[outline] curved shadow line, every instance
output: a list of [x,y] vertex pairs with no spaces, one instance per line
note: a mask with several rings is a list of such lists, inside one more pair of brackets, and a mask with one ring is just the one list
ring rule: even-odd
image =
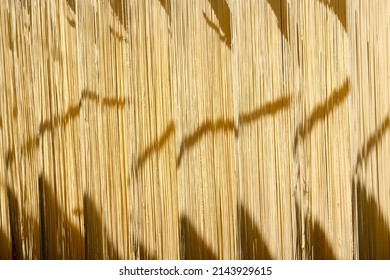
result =
[[237,221],[240,246],[240,254],[239,259],[244,260],[272,260],[273,258],[264,240],[260,231],[253,220],[248,212],[242,204],[238,202],[237,209]]
[[[181,164],[182,158],[186,150],[190,149],[193,146],[205,135],[210,132],[214,134],[220,130],[228,132],[233,130],[235,137],[238,137],[239,127],[236,127],[233,120],[218,119],[215,122],[207,120],[200,125],[195,131],[188,135],[184,137],[181,142],[179,154],[177,158],[177,166],[179,167]],[[273,102],[267,103],[251,112],[239,114],[239,124],[246,125],[256,121],[262,117],[269,115],[274,115],[281,110],[289,107],[291,99],[291,96],[282,97]]]
[[381,124],[379,128],[374,132],[372,133],[366,142],[362,147],[359,152],[357,158],[354,170],[355,175],[356,174],[358,170],[357,170],[359,166],[361,166],[368,156],[372,151],[379,143],[384,136],[386,132],[390,129],[390,115],[388,115]]
[[152,154],[153,153],[159,151],[166,143],[172,134],[175,133],[176,128],[174,123],[172,120],[162,135],[154,142],[147,147],[140,155],[137,160],[137,168],[143,166],[147,158],[149,158]]
[[333,91],[328,99],[321,104],[316,106],[308,118],[301,122],[296,130],[294,140],[294,153],[295,155],[300,140],[304,140],[306,136],[310,134],[316,123],[324,119],[336,108],[344,102],[349,94],[349,78],[347,78],[339,89]]
[[228,44],[228,38],[223,34],[221,34],[219,26],[218,26],[210,20],[204,12],[203,11],[203,15],[206,22],[212,30],[213,29],[219,35],[219,39],[223,42],[229,47],[231,46],[229,45]]
[[[54,116],[52,119],[41,122],[40,126],[39,127],[39,135],[35,138],[39,139],[40,136],[59,127],[61,124],[66,125],[67,125],[70,120],[75,118],[79,116],[81,107],[82,106],[81,101],[78,105],[70,106],[64,115],[60,116]],[[28,146],[27,143],[32,141],[31,138],[30,140],[26,142],[26,146]]]
[[[79,117],[81,108],[83,104],[83,102],[88,101],[100,104],[104,107],[115,107],[120,109],[124,108],[125,105],[130,103],[128,98],[102,97],[92,91],[88,90],[83,90],[82,95],[78,103],[78,104],[70,106],[64,114],[62,115],[55,116],[47,120],[42,121],[39,126],[39,132],[34,136],[29,138],[22,144],[20,148],[22,155],[30,153],[35,149],[39,148],[39,141],[42,136],[46,133],[51,132],[58,128],[61,125],[65,126],[72,120]],[[7,168],[15,159],[15,150],[13,147],[12,149],[8,149],[5,155],[5,162]]]
[[[39,133],[35,136],[28,139],[21,147],[22,154],[30,153],[39,146],[39,139],[46,133],[51,132],[56,129],[61,125],[66,125],[72,120],[79,117],[82,104],[86,100],[101,104],[106,107],[113,107],[122,108],[130,102],[127,98],[117,99],[118,98],[101,97],[94,92],[89,90],[83,90],[81,99],[77,105],[70,106],[64,115],[55,116],[50,120],[43,121],[39,127]],[[178,167],[180,166],[182,158],[186,150],[190,148],[198,142],[206,133],[211,132],[215,133],[221,130],[226,131],[234,131],[237,138],[239,128],[236,128],[233,120],[218,119],[214,122],[208,120],[204,122],[192,133],[184,137],[181,143],[179,156],[177,158]],[[274,115],[279,111],[289,106],[292,97],[282,97],[273,102],[270,102],[251,112],[247,113],[241,113],[239,116],[239,123],[245,125],[255,121],[260,118],[266,115]],[[146,160],[154,153],[158,151],[165,145],[167,141],[176,130],[175,125],[172,120],[162,135],[145,149],[140,155],[137,160],[137,167],[143,166]],[[15,157],[15,149],[10,149],[6,152],[5,159],[7,168],[10,163],[14,161]]]
[[208,132],[212,132],[214,134],[220,131],[233,131],[236,136],[238,135],[238,129],[234,125],[234,120],[229,120],[219,119],[214,122],[209,120],[204,121],[195,131],[188,135],[184,137],[182,141],[181,140],[180,150],[179,154],[177,158],[177,165],[180,166],[181,164],[182,158],[186,150],[190,149],[194,145],[201,140],[201,138],[207,134]]

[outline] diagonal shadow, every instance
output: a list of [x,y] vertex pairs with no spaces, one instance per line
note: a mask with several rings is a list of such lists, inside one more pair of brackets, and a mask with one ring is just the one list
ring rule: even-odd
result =
[[[48,120],[41,122],[38,134],[29,138],[22,144],[21,149],[22,154],[30,153],[39,146],[39,140],[44,134],[55,130],[62,125],[66,125],[74,119],[79,117],[83,102],[88,101],[101,104],[104,107],[111,107],[122,108],[131,102],[126,98],[120,98],[102,97],[90,90],[84,90],[80,99],[76,105],[70,106],[63,115],[55,116]],[[219,119],[214,122],[210,121],[206,121],[193,133],[184,138],[180,146],[180,152],[177,158],[178,167],[180,166],[182,157],[187,149],[190,148],[203,137],[206,133],[211,132],[215,133],[221,130],[228,131],[233,131],[237,137],[238,130],[234,125],[233,120],[227,120]],[[239,122],[244,125],[256,121],[260,118],[267,115],[274,115],[282,109],[289,107],[290,101],[290,95],[266,104],[258,108],[251,112],[239,114]],[[159,151],[167,142],[167,141],[175,131],[175,124],[171,121],[164,133],[154,142],[147,147],[140,155],[137,160],[137,167],[141,167],[152,154]],[[9,149],[5,155],[5,161],[7,167],[15,160],[15,149]]]
[[[81,232],[81,229],[76,227],[71,224],[56,198],[54,193],[55,189],[51,186],[46,178],[41,174],[38,181],[39,189],[39,206],[40,218],[41,254],[41,259],[47,259],[51,260],[58,259],[84,259],[83,244],[84,239]],[[68,244],[64,244],[64,240],[70,241]]]
[[161,5],[164,9],[168,17],[168,21],[171,22],[171,8],[170,1],[172,0],[158,0]]
[[[76,105],[70,106],[64,115],[56,116],[53,117],[49,120],[42,122],[41,123],[39,127],[39,135],[37,135],[35,140],[30,139],[25,143],[37,141],[36,140],[36,139],[48,132],[50,132],[58,128],[61,124],[65,126],[69,123],[69,121],[78,117],[79,117],[82,104],[80,102]],[[26,150],[30,150],[27,147],[26,148]],[[29,145],[26,144],[26,146],[29,146]]]
[[346,33],[347,29],[347,23],[346,4],[346,0],[318,0],[319,2],[327,7],[332,10],[333,13],[335,14],[345,31]]
[[103,236],[103,232],[107,232],[102,222],[100,211],[96,207],[90,198],[85,194],[83,199],[84,205],[84,214],[85,236],[85,259],[92,260],[103,260],[106,256],[110,260],[114,260],[119,258],[116,247],[111,240],[105,240]]
[[[80,113],[81,100],[78,105],[72,106],[68,108],[64,115],[60,116],[55,116],[49,120],[42,121],[39,127],[39,133],[34,136],[29,138],[21,145],[20,150],[22,155],[29,154],[33,151],[39,147],[39,141],[42,136],[47,132],[51,132],[56,129],[61,125],[66,125],[72,120],[78,117]],[[11,148],[6,152],[5,157],[6,166],[8,167],[15,159],[15,149]]]
[[326,101],[319,105],[317,105],[311,113],[310,116],[300,123],[295,133],[294,142],[294,154],[296,154],[299,142],[304,140],[306,136],[310,134],[316,123],[326,118],[333,110],[339,106],[345,101],[349,94],[349,79],[346,79],[343,84],[339,89],[333,91],[330,96]]
[[66,0],[67,4],[72,10],[75,14],[76,12],[76,4],[75,0]]
[[110,33],[118,40],[121,42],[124,41],[126,42],[127,40],[127,38],[121,34],[121,33],[117,31],[111,26],[109,26]]
[[203,15],[208,25],[219,34],[220,39],[231,49],[231,12],[226,0],[208,0],[212,9],[213,10],[218,22],[218,24],[213,23],[213,22],[203,11]]
[[198,234],[196,230],[190,222],[186,216],[180,216],[180,255],[181,260],[216,260],[217,256],[213,252]]
[[154,153],[158,152],[167,142],[171,135],[175,133],[176,128],[174,123],[172,120],[162,135],[154,142],[147,147],[140,155],[137,160],[137,168],[143,166],[147,158],[148,158]]
[[354,193],[353,198],[355,199],[354,204],[355,223],[354,230],[357,231],[357,240],[359,247],[359,259],[368,260],[379,260],[390,259],[390,229],[388,224],[374,197],[368,194],[365,184],[359,179],[354,179],[352,185],[352,189]]
[[242,204],[239,204],[237,207],[238,226],[239,230],[240,254],[240,259],[245,260],[271,260],[272,258],[268,248],[265,243],[259,230],[251,217]]
[[239,120],[240,124],[244,124],[245,125],[257,121],[261,118],[268,115],[274,116],[280,111],[284,109],[289,108],[291,100],[291,96],[286,96],[278,99],[272,102],[269,102],[258,108],[250,112],[246,112],[239,114]]
[[[233,120],[219,119],[215,121],[206,120],[193,132],[183,138],[180,145],[180,150],[177,159],[177,166],[180,167],[184,153],[197,144],[203,137],[209,133],[213,133],[214,134],[220,131],[230,132],[230,131],[234,132],[235,136],[238,137],[239,128],[236,128]],[[250,112],[243,113],[239,114],[239,124],[247,125],[257,121],[261,118],[268,115],[275,115],[280,111],[289,107],[290,106],[291,96],[282,97],[272,102],[270,102]],[[174,123],[171,122],[161,136],[149,145],[140,155],[137,160],[137,170],[143,166],[148,158],[154,153],[156,153],[166,144],[168,140],[175,132],[176,128]]]
[[[287,0],[267,0],[268,3],[277,19],[279,29],[283,37],[289,42],[288,21],[288,17],[289,13]],[[331,9],[336,16],[345,31],[347,30],[346,23],[346,0],[317,0],[322,4]]]
[[273,12],[276,17],[278,23],[278,27],[283,37],[285,38],[287,42],[289,41],[288,22],[288,16],[289,14],[287,8],[287,4],[288,6],[287,0],[267,0],[267,1]]
[[218,34],[220,40],[224,43],[230,48],[231,48],[231,45],[228,45],[227,40],[227,39],[224,34],[223,31],[221,31],[219,26],[212,21],[206,14],[207,13],[203,12],[203,16],[208,26]]
[[109,2],[111,6],[116,17],[117,17],[121,24],[125,29],[126,30],[128,30],[128,19],[126,16],[126,5],[127,1],[119,0],[109,0]]
[[66,18],[69,24],[72,28],[76,28],[76,24],[75,20],[67,16]]

